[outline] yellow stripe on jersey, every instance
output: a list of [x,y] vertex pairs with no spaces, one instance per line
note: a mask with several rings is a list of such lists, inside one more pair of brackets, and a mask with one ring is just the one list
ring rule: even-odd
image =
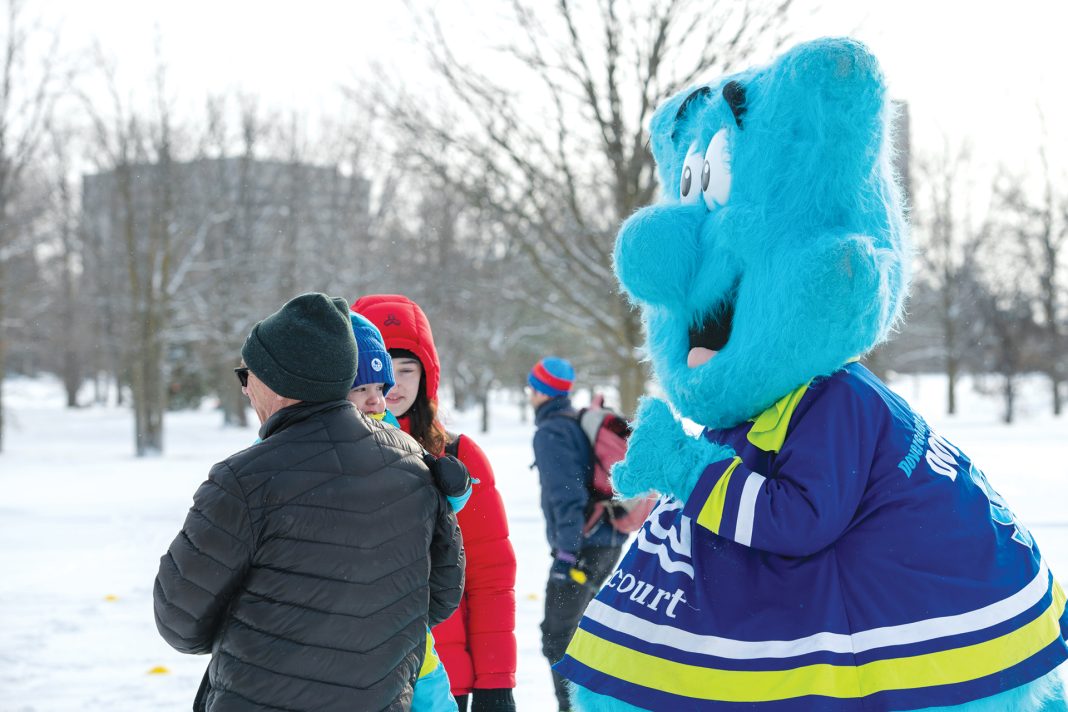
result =
[[723,510],[725,505],[727,490],[732,473],[741,462],[741,458],[736,456],[724,472],[714,487],[704,505],[698,514],[697,523],[714,533],[718,534],[721,526]]
[[424,657],[424,661],[417,677],[422,678],[434,671],[440,663],[434,647],[434,640],[432,635],[428,629],[426,639],[426,648]]
[[1027,660],[1060,636],[1059,620],[1065,611],[1065,593],[1054,581],[1052,602],[1039,616],[1016,630],[991,640],[963,647],[908,657],[880,660],[857,666],[809,665],[783,671],[738,671],[714,669],[665,660],[603,639],[581,628],[577,631],[566,653],[582,664],[610,676],[642,686],[689,698],[735,702],[763,702],[815,695],[839,698],[859,698],[887,690],[924,688],[965,682],[999,672]]

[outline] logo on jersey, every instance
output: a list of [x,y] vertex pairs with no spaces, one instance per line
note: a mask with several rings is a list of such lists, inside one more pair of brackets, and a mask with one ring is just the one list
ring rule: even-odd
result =
[[955,480],[960,467],[956,459],[960,455],[960,451],[943,438],[932,432],[927,442],[928,448],[924,458],[934,473],[948,477],[951,480]]
[[1014,528],[1012,539],[1030,550],[1033,546],[1033,537],[1026,528],[1016,518],[1001,495],[992,488],[983,472],[973,465],[969,468],[968,476],[983,491],[989,502],[991,519],[996,523],[1003,526]]
[[[1011,539],[1030,549],[1033,545],[1033,539],[1028,530],[1019,522],[1002,497],[991,485],[982,471],[969,462],[966,472],[967,478],[979,488],[989,502],[991,520],[997,524],[1014,529]],[[933,473],[945,477],[955,482],[958,474],[965,471],[957,461],[961,454],[957,448],[940,436],[928,431],[927,448],[924,458]]]
[[690,517],[681,514],[683,503],[671,497],[662,497],[639,532],[636,542],[637,547],[644,552],[655,555],[661,568],[668,573],[683,573],[693,580],[694,574],[692,560],[691,537],[692,523]]

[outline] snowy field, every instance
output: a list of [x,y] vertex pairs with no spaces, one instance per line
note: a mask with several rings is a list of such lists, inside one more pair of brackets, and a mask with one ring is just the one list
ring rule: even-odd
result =
[[[255,429],[220,429],[220,416],[210,410],[169,414],[166,423],[166,454],[161,459],[139,460],[132,455],[132,416],[125,408],[65,409],[57,381],[17,379],[3,383],[7,422],[5,450],[0,461],[0,711],[93,710],[125,711],[188,710],[208,659],[175,653],[157,636],[152,615],[152,585],[160,557],[181,525],[193,493],[212,463],[251,443]],[[1049,414],[1042,382],[1027,383],[1017,425],[998,424],[998,402],[961,387],[962,415],[948,419],[943,413],[943,382],[938,377],[903,377],[892,384],[935,428],[974,459],[1036,537],[1054,571],[1068,583],[1068,415],[1056,421]],[[490,456],[508,512],[513,543],[519,558],[517,593],[519,657],[517,700],[520,711],[555,710],[547,666],[540,654],[540,621],[544,583],[549,561],[530,446],[531,423],[521,423],[515,402],[495,401],[492,433],[478,436],[474,411],[449,418],[449,428],[473,434]]]

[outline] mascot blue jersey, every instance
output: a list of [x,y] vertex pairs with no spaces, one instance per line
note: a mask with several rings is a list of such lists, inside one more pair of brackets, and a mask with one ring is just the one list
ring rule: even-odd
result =
[[663,498],[619,567],[590,606],[558,671],[588,689],[653,710],[899,710],[954,704],[990,696],[1039,678],[1068,658],[1065,595],[1048,570],[1033,539],[965,454],[934,432],[909,406],[861,365],[853,363],[786,396],[755,419],[731,428],[704,431],[707,439],[730,446],[739,456],[707,466],[686,503]]

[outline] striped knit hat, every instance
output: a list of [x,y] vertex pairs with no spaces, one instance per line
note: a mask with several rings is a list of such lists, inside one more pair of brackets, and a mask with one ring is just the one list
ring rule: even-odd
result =
[[528,376],[528,383],[535,391],[554,397],[567,395],[571,389],[575,375],[574,368],[567,360],[555,357],[545,357],[538,361],[531,370]]

